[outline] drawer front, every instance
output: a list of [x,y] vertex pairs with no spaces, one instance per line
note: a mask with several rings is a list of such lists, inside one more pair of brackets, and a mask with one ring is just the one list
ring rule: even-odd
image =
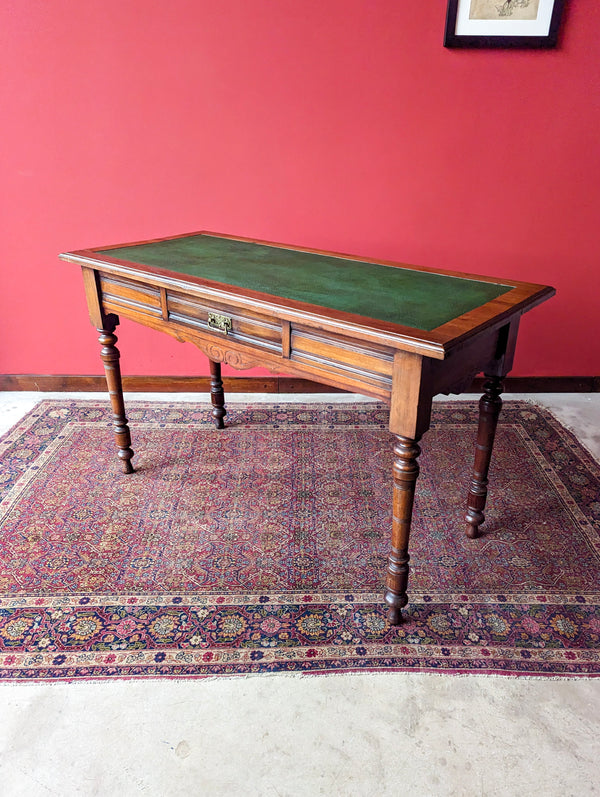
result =
[[159,318],[162,316],[160,291],[157,287],[100,273],[100,283],[103,304],[108,311],[134,312]]
[[231,306],[190,296],[185,296],[172,291],[167,291],[166,302],[168,321],[187,326],[196,330],[217,335],[241,343],[264,349],[278,354],[282,353],[282,326],[278,319],[259,314],[254,311]]
[[334,376],[351,378],[362,382],[366,385],[378,388],[391,389],[393,360],[394,354],[392,349],[374,344],[366,343],[344,336],[331,333],[325,333],[306,327],[294,325],[291,333],[290,360],[295,363],[310,365]]

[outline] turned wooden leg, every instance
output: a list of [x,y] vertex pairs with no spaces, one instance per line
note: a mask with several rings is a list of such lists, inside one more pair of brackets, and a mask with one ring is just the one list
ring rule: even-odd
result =
[[223,385],[221,377],[221,363],[209,359],[211,378],[211,400],[213,407],[212,414],[217,429],[224,429],[224,417],[226,413],[224,402],[224,396]]
[[113,414],[113,424],[116,442],[119,449],[118,456],[122,462],[123,472],[127,474],[133,473],[134,469],[130,461],[134,453],[131,447],[131,441],[130,432],[125,414],[119,359],[120,355],[115,345],[117,338],[114,332],[114,327],[109,327],[105,329],[99,329],[100,334],[99,341],[102,345],[101,356],[103,361]]
[[484,394],[479,401],[479,422],[475,455],[474,469],[467,502],[468,510],[465,518],[467,522],[466,533],[469,538],[476,538],[480,535],[479,526],[485,521],[484,511],[487,495],[488,475],[497,424],[502,405],[500,396],[503,387],[501,378],[493,376],[488,376],[484,385]]
[[394,447],[395,459],[393,465],[393,508],[392,531],[392,549],[389,556],[386,577],[385,601],[389,605],[388,618],[391,625],[399,625],[402,621],[401,609],[409,602],[406,591],[409,571],[409,560],[408,547],[416,483],[419,473],[419,466],[417,460],[421,450],[416,440],[397,435]]

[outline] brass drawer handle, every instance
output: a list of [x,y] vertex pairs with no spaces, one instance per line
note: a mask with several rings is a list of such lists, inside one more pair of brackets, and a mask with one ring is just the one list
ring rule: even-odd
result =
[[231,331],[232,327],[232,318],[212,312],[208,312],[208,325],[210,328],[225,334]]

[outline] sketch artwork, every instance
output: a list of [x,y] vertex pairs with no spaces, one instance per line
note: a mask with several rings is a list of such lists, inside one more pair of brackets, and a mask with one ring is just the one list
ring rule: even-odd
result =
[[488,20],[537,20],[540,0],[471,0],[469,14],[469,19]]

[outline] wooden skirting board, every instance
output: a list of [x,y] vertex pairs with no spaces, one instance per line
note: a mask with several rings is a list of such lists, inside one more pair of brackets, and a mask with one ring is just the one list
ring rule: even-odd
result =
[[[102,392],[106,390],[106,382],[103,376],[18,374],[14,375],[0,375],[0,391],[79,392]],[[280,376],[254,377],[233,376],[223,378],[225,392],[260,393],[335,393],[344,391],[306,379]],[[590,377],[570,377],[508,377],[505,381],[505,392],[535,393],[600,392],[600,376]],[[164,376],[123,376],[123,388],[130,392],[192,392],[206,393],[210,391],[210,377]],[[483,378],[475,378],[470,392],[482,393]]]

